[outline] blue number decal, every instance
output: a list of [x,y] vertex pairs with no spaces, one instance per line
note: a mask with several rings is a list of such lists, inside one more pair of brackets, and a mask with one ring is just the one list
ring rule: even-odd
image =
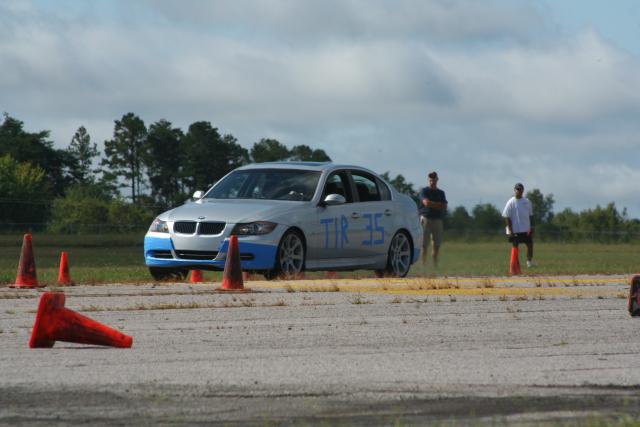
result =
[[341,247],[344,247],[345,242],[346,243],[348,244],[348,238],[347,234],[348,224],[348,220],[343,214],[341,217]]
[[[378,221],[384,215],[381,213],[370,214],[366,213],[368,214],[363,214],[363,218],[367,218],[368,222],[365,228],[365,230],[369,231],[369,239],[362,241],[363,245],[367,246],[384,244],[384,227],[379,224]],[[374,241],[374,230],[376,233],[380,233],[380,238]]]
[[379,245],[384,244],[384,227],[380,226],[378,223],[379,218],[382,218],[383,213],[376,213],[374,217],[375,232],[376,231],[380,233],[380,239],[373,241],[373,245]]
[[330,234],[331,234],[330,228],[333,224],[333,248],[337,249],[340,248],[344,248],[346,242],[348,245],[348,219],[343,215],[339,218],[336,217],[332,218],[325,218],[320,220],[320,223],[324,225],[325,238],[324,241],[324,249],[329,249]]
[[325,225],[325,241],[324,248],[328,250],[329,244],[329,224],[333,222],[333,218],[326,218],[320,220],[320,223]]
[[369,231],[369,239],[367,240],[363,240],[362,243],[363,245],[368,246],[372,245],[373,239],[373,218],[371,214],[363,214],[363,218],[368,218],[368,223],[365,229]]

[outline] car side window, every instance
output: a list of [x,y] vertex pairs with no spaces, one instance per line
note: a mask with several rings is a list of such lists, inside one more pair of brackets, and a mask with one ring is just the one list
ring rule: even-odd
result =
[[350,191],[347,178],[345,172],[333,172],[327,179],[323,193],[322,199],[326,198],[330,194],[337,194],[341,195],[346,198],[347,203],[353,202],[353,198]]
[[380,192],[376,183],[375,177],[367,173],[359,171],[352,171],[351,174],[358,196],[360,202],[380,201],[381,197]]
[[391,193],[387,185],[379,179],[376,179],[376,182],[380,191],[380,194],[381,200],[386,201],[391,200]]

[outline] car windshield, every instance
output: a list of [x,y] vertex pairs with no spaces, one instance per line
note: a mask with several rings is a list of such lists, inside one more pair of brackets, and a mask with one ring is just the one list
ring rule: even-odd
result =
[[239,170],[231,173],[213,187],[204,197],[210,199],[255,199],[278,200],[310,201],[314,195],[321,173],[317,171],[296,170],[288,169],[250,169],[246,170]]

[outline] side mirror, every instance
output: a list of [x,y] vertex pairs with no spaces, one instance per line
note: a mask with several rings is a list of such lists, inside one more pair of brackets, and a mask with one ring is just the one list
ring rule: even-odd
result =
[[326,196],[326,197],[320,204],[320,206],[332,206],[344,204],[346,203],[346,200],[344,196],[337,194],[330,194]]
[[194,192],[192,197],[194,200],[198,200],[202,198],[204,196],[204,192],[199,190]]

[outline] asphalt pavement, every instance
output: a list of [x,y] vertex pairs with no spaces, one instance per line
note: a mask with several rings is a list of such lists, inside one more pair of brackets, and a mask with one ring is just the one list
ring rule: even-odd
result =
[[530,424],[637,419],[640,413],[640,344],[637,320],[626,311],[627,276],[599,276],[574,278],[453,278],[392,280],[386,279],[254,282],[245,283],[250,292],[229,294],[217,292],[217,284],[150,284],[65,287],[66,307],[133,336],[133,347],[121,349],[57,342],[52,349],[29,349],[28,343],[40,294],[45,290],[0,289],[0,425],[64,425],[86,423],[96,425],[422,425],[426,423],[475,424]]

